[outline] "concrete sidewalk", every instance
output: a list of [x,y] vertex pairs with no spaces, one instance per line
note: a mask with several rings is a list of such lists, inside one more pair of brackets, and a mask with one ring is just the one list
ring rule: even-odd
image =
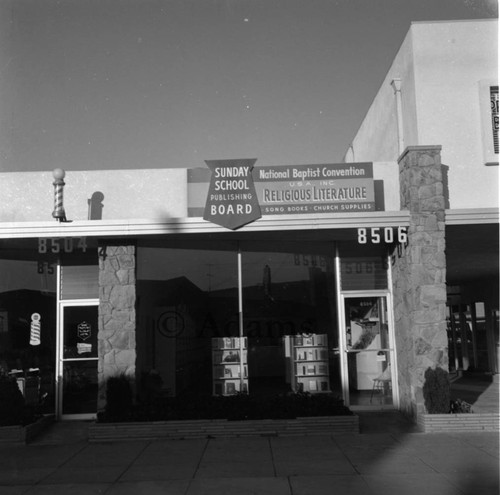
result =
[[54,430],[28,446],[0,446],[0,495],[37,494],[64,495],[96,494],[119,495],[129,494],[244,495],[248,494],[297,495],[347,494],[352,495],[418,495],[499,495],[499,439],[496,433],[428,434],[418,433],[396,413],[376,415],[370,419],[361,420],[361,434],[326,436],[138,441],[90,444],[86,441],[84,424],[76,425],[58,424]]

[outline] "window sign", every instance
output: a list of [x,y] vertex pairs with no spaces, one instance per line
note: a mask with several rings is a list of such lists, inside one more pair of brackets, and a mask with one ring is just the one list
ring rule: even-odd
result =
[[91,325],[85,321],[77,325],[77,337],[84,342],[78,342],[76,346],[78,355],[84,354],[92,352],[92,344],[84,341],[86,341],[91,338],[92,333],[91,330]]
[[68,306],[64,308],[63,320],[64,319],[64,348],[63,359],[93,358],[97,357],[97,329],[98,325],[97,320],[97,306]]
[[91,336],[91,325],[84,321],[84,322],[81,323],[77,325],[77,332],[78,338],[82,340],[86,340],[90,338]]

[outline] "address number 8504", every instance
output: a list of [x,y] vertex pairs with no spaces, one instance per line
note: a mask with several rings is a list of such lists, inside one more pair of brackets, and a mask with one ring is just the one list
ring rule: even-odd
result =
[[77,238],[38,238],[38,254],[45,254],[71,253],[75,251],[87,252],[87,243],[85,237],[79,237]]
[[402,244],[406,244],[408,239],[407,228],[401,226],[397,228],[397,230],[391,227],[361,228],[357,228],[358,238],[358,244],[368,244],[366,243],[378,244],[382,243],[391,244],[395,242]]

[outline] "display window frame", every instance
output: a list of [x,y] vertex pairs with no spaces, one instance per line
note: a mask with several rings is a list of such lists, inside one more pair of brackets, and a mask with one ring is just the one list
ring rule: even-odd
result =
[[[395,347],[391,268],[390,258],[384,256],[384,262],[387,272],[387,289],[359,290],[341,290],[340,281],[340,266],[342,259],[346,260],[348,257],[341,258],[339,254],[339,243],[332,239],[315,237],[314,241],[328,247],[328,254],[333,264],[333,284],[331,297],[336,313],[336,318],[332,321],[332,325],[336,326],[337,337],[334,346],[330,345],[328,352],[340,358],[339,374],[340,390],[345,404],[353,409],[396,409],[399,404],[399,398],[397,382],[397,367]],[[391,377],[392,389],[390,403],[382,404],[378,402],[372,404],[362,405],[353,404],[349,397],[348,369],[346,362],[347,346],[345,340],[345,321],[344,308],[345,300],[354,297],[384,297],[387,305],[388,323],[391,345],[387,350],[392,367]],[[238,334],[233,337],[240,337],[238,342],[243,343],[247,336],[243,333],[245,313],[245,301],[243,295],[242,271],[245,253],[249,247],[261,246],[265,252],[274,246],[280,251],[286,252],[294,250],[285,246],[282,250],[274,237],[266,248],[263,236],[239,239],[235,235],[227,245],[227,239],[221,239],[221,246],[226,249],[234,250],[237,257],[238,283]],[[153,242],[155,246],[176,249],[178,245],[170,239],[166,237]],[[217,249],[217,240],[204,238],[200,235],[201,246],[211,249]],[[374,253],[369,249],[358,250],[357,255],[365,254],[366,259],[373,259]],[[184,237],[179,246],[180,250],[186,246],[183,241],[191,242]],[[246,370],[246,363],[239,363],[241,368]],[[139,258],[141,245],[139,241],[137,254]],[[298,241],[307,241],[307,239],[298,238]],[[240,348],[240,357],[245,354]],[[302,243],[306,246],[307,242]]]
[[[98,309],[99,305],[99,299],[67,299],[58,301],[57,316],[58,325],[57,338],[56,387],[56,418],[65,420],[69,419],[74,420],[86,420],[95,419],[97,414],[97,392],[96,390],[95,405],[96,403],[95,411],[90,411],[82,413],[65,413],[65,393],[64,389],[66,369],[67,365],[85,363],[85,364],[94,363],[97,377],[98,362],[100,358],[99,354],[88,357],[69,357],[65,356],[65,311],[69,308],[85,308],[94,307]],[[97,337],[98,328],[93,329]]]
[[[397,372],[398,368],[394,324],[392,294],[390,290],[375,290],[371,291],[339,291],[338,298],[339,352],[341,357],[341,370],[343,396],[344,404],[353,410],[394,409],[399,407],[399,389],[397,379]],[[385,299],[386,309],[386,318],[388,345],[383,346],[363,351],[352,350],[350,344],[347,340],[348,329],[347,324],[348,320],[345,308],[348,301],[357,299],[367,300],[378,299]],[[388,355],[387,360],[390,364],[390,369],[385,372],[386,378],[390,383],[390,392],[384,391],[385,395],[389,394],[389,401],[373,400],[373,392],[377,392],[378,380],[382,373],[378,373],[369,377],[370,383],[366,401],[354,399],[351,393],[353,386],[351,382],[351,374],[348,356],[357,354],[370,353],[377,361],[383,353]]]
[[[341,373],[343,397],[345,405],[353,410],[370,410],[399,409],[400,401],[398,379],[398,364],[397,360],[394,309],[392,266],[390,254],[385,259],[385,265],[387,269],[387,289],[359,290],[343,290],[341,286],[341,262],[349,257],[341,257],[337,249],[336,262],[336,286],[339,339],[339,346],[338,351],[341,358]],[[389,346],[388,350],[391,366],[390,375],[392,403],[374,403],[372,394],[368,404],[352,404],[350,393],[348,356],[349,350],[346,338],[347,332],[347,324],[345,308],[346,300],[357,298],[378,298],[386,299]],[[372,383],[372,392],[376,387],[376,383]]]

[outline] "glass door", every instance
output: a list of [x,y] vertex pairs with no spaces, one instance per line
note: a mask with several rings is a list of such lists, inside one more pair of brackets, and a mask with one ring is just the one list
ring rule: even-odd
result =
[[83,300],[75,302],[64,302],[60,304],[60,320],[58,358],[58,400],[57,417],[64,419],[85,419],[95,417],[97,410],[97,400],[98,386],[97,371],[98,357],[97,344],[98,322],[98,301]]
[[394,356],[393,347],[392,325],[389,318],[387,295],[380,296],[368,295],[352,296],[343,296],[344,324],[343,344],[345,352],[344,367],[344,401],[350,406],[362,408],[393,408],[397,401],[396,397]]

